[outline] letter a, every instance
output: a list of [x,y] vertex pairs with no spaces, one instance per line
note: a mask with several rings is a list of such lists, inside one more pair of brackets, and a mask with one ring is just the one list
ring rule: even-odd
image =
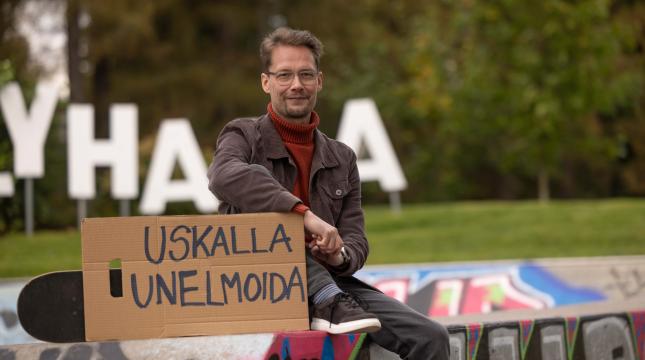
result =
[[374,101],[370,98],[349,100],[345,104],[337,136],[338,140],[346,144],[358,154],[360,150],[361,143],[365,144],[366,149],[372,159],[358,159],[357,164],[362,181],[371,181],[378,180],[380,186],[384,192],[396,192],[404,190],[407,186],[407,182],[401,168]]
[[285,244],[288,251],[288,252],[292,252],[292,250],[290,244],[291,238],[287,236],[285,229],[283,224],[278,224],[269,248],[269,252],[273,252],[274,248],[275,245],[279,243],[283,243]]
[[[203,213],[209,213],[215,211],[218,205],[217,199],[212,195],[208,189],[205,160],[198,145],[189,121],[185,119],[170,119],[162,121],[152,158],[151,163],[140,206],[141,213],[153,215],[163,213],[167,202],[172,201],[185,201],[192,200],[199,211]],[[176,162],[177,162],[186,178],[182,180],[172,180],[172,174]]]

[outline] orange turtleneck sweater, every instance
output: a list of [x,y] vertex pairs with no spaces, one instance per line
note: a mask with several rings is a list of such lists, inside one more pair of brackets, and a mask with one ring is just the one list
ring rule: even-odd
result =
[[271,119],[286,148],[291,156],[297,167],[297,175],[294,187],[291,192],[304,202],[293,207],[292,211],[303,215],[309,208],[309,183],[310,173],[314,150],[314,131],[319,124],[319,118],[316,112],[312,111],[309,123],[304,125],[291,123],[285,120],[273,111],[271,103],[269,103],[267,109]]

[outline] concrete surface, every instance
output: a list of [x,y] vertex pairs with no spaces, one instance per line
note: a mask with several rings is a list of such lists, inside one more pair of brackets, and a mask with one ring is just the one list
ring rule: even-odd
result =
[[[399,265],[368,267],[358,273],[359,277],[423,313],[431,316],[449,327],[452,352],[451,359],[645,359],[645,256],[625,256],[621,257],[576,258]],[[32,359],[57,360],[80,359],[286,359],[314,358],[323,359],[398,359],[395,355],[373,344],[364,336],[332,336],[318,332],[307,332],[165,339],[72,344],[53,344],[37,342],[21,329],[16,314],[16,299],[26,279],[0,280],[0,360]]]

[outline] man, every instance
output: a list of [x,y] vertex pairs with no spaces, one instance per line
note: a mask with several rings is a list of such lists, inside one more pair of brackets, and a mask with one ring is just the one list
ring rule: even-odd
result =
[[320,120],[314,109],[318,91],[322,90],[323,75],[320,71],[321,42],[309,32],[280,27],[265,38],[261,44],[260,55],[263,65],[261,80],[262,90],[271,96],[266,114],[256,118],[244,118],[231,121],[220,133],[213,161],[208,171],[210,190],[221,200],[220,213],[293,212],[303,215],[306,233],[308,293],[313,310],[311,328],[332,333],[367,332],[374,342],[406,359],[449,359],[448,332],[440,325],[351,276],[365,264],[368,252],[361,201],[360,181],[354,152],[345,145],[329,138],[317,129]]

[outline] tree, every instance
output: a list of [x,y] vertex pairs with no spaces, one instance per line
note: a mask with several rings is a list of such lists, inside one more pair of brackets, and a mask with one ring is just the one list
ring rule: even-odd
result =
[[[2,39],[2,43],[0,43],[0,88],[10,81],[14,81],[18,79],[28,83],[33,81],[33,73],[28,66],[28,48],[25,39],[18,33],[15,20],[18,9],[22,2],[19,0],[10,0],[5,2],[0,7],[0,39]],[[8,232],[13,228],[16,216],[19,214],[19,208],[20,204],[12,198],[0,198],[0,233]],[[13,167],[13,153],[8,132],[0,113],[0,150],[0,171],[11,171]]]
[[634,87],[631,102],[620,107],[616,111],[602,114],[603,126],[606,132],[615,139],[616,155],[619,160],[614,166],[615,174],[612,178],[612,195],[645,195],[645,183],[641,180],[645,178],[645,90],[642,69],[645,69],[645,9],[645,3],[625,0],[617,0],[612,2],[611,11],[613,22],[623,46],[619,67],[626,69],[636,69],[633,81],[640,85]]
[[600,130],[597,113],[610,112],[630,101],[630,94],[638,85],[638,72],[618,67],[621,56],[621,43],[610,17],[609,2],[594,0],[571,2],[553,0],[534,2],[503,0],[483,3],[464,0],[433,6],[417,18],[416,32],[409,43],[412,82],[410,86],[414,107],[421,116],[440,112],[438,133],[447,149],[447,155],[470,167],[492,168],[504,174],[516,173],[533,176],[537,179],[539,199],[550,198],[550,178],[562,174],[566,159],[578,158],[591,163],[610,162],[612,154],[609,142]]

